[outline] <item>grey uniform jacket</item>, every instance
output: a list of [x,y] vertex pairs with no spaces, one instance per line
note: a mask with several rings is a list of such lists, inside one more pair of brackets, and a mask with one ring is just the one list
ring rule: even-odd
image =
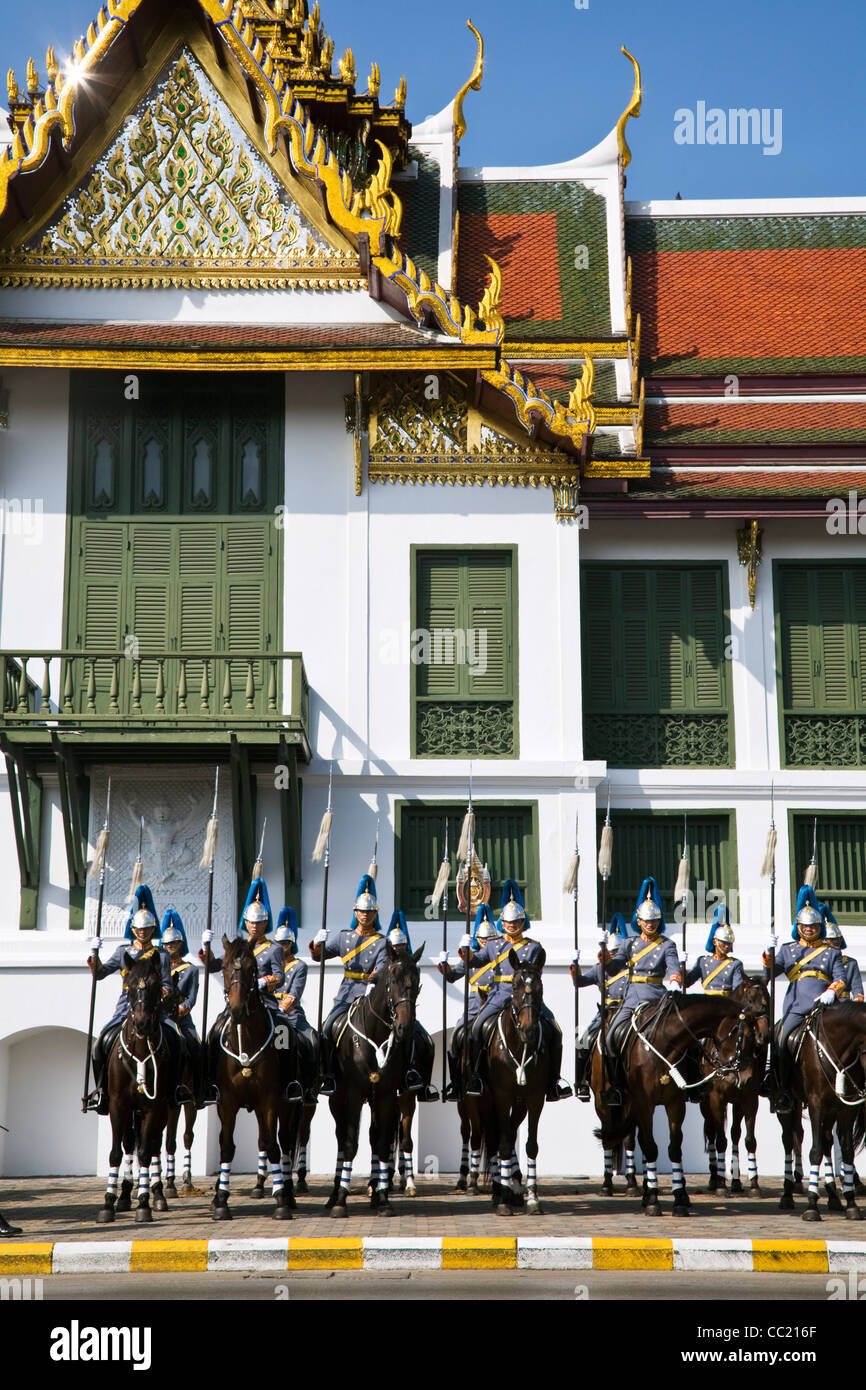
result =
[[687,971],[685,982],[687,987],[701,979],[705,994],[730,996],[732,991],[744,983],[745,978],[741,961],[737,958],[729,956],[723,962],[710,953],[700,956],[696,964]]

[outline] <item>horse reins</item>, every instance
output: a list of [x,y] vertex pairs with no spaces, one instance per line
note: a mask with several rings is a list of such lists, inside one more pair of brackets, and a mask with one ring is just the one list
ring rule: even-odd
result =
[[[527,1057],[528,1042],[523,1045],[523,1056],[520,1061],[512,1054],[505,1036],[503,1026],[503,1016],[506,1011],[502,1009],[499,1014],[497,1021],[497,1028],[502,1045],[509,1059],[515,1067],[516,1075],[516,1083],[518,1087],[526,1087],[526,1067],[537,1061],[540,1052],[542,1039],[542,1031],[540,1017],[536,1026],[537,1030],[537,1039],[535,1051]],[[509,1010],[519,1031],[519,1012],[515,1003],[512,983],[512,996],[509,1002]]]
[[[119,1036],[120,1048],[120,1061],[135,1083],[140,1094],[150,1101],[155,1101],[158,1085],[158,1067],[157,1058],[164,1049],[165,1041],[160,1027],[158,1044],[155,1053],[150,1036],[150,1027],[143,1035],[137,1031],[132,1013],[132,1004],[127,1017],[132,1021],[132,1030],[135,1039],[147,1041],[148,1056],[142,1059],[137,1057],[130,1049],[124,1037],[125,1027],[121,1028]],[[148,1091],[146,1084],[146,1075],[148,1063],[152,1065],[153,1073],[152,1091]],[[147,992],[147,980],[140,980],[135,991],[139,998]],[[129,1064],[126,1059],[135,1064],[135,1071]]]
[[[270,1009],[263,1005],[269,1031],[265,1041],[252,1056],[243,1051],[241,1024],[230,1016],[221,1029],[219,1041],[220,1047],[224,1054],[236,1062],[243,1068],[251,1068],[267,1049],[274,1035],[275,1029]],[[228,986],[225,990],[226,1000],[233,986],[242,983],[244,957],[239,957],[233,964]],[[233,1025],[237,1028],[238,1052],[233,1052],[226,1042],[227,1033]],[[242,1004],[242,1014],[246,1019],[250,1017],[249,1001],[250,989]],[[258,990],[258,980],[255,988]]]
[[[857,1062],[861,1060],[863,1048],[858,1046],[856,1057],[844,1067],[834,1058],[813,1029],[812,1022],[818,1010],[813,1008],[806,1021],[806,1033],[813,1039],[824,1079],[829,1083],[829,1078],[824,1068],[824,1058],[832,1068],[835,1074],[833,1081],[833,1091],[840,1103],[850,1107],[856,1107],[866,1102],[866,1087],[860,1089],[848,1074]],[[845,1099],[844,1091],[846,1077],[851,1082],[856,1094],[856,1099],[852,1100]],[[819,1024],[823,1016],[823,1006],[818,1016]]]

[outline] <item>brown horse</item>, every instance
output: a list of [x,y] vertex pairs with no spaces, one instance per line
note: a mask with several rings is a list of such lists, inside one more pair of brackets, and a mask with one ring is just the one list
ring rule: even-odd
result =
[[[170,1098],[174,1097],[176,1085],[176,1054],[170,1046],[162,1026],[162,983],[159,956],[155,953],[138,961],[127,953],[124,957],[129,1010],[110,1053],[106,1070],[112,1137],[108,1183],[103,1207],[96,1213],[98,1223],[114,1222],[120,1161],[125,1150],[128,1157],[120,1210],[130,1210],[131,1156],[134,1147],[139,1165],[137,1223],[152,1222],[149,1182],[152,1162],[159,1159]],[[161,1182],[154,1188],[154,1208],[163,1211],[166,1207]]]
[[792,1071],[793,1110],[778,1115],[782,1130],[786,1170],[780,1209],[794,1210],[792,1171],[796,1141],[797,1101],[808,1109],[811,1125],[810,1170],[806,1209],[802,1219],[812,1222],[821,1220],[818,1204],[821,1157],[832,1153],[833,1130],[835,1126],[842,1154],[844,1213],[847,1220],[861,1220],[863,1215],[856,1204],[854,1176],[854,1153],[862,1146],[866,1129],[866,1004],[844,1000],[827,1009],[819,1005],[807,1016],[803,1038]]
[[526,1209],[534,1215],[541,1212],[536,1185],[536,1162],[538,1150],[538,1126],[546,1095],[550,1058],[541,1022],[543,1002],[542,970],[545,962],[543,950],[536,966],[521,962],[513,950],[507,956],[513,970],[511,999],[498,1015],[485,1044],[490,1101],[484,1114],[484,1143],[491,1162],[498,1158],[498,1181],[494,1173],[493,1206],[502,1216],[511,1217],[515,1208],[521,1206],[522,1198],[513,1186],[517,1132],[524,1119],[528,1119],[526,1146]]
[[[710,1062],[710,1074],[736,1074],[746,1045],[752,1045],[755,1020],[733,1000],[671,994],[638,1010],[632,1015],[620,1047],[625,1086],[624,1104],[615,1112],[601,1102],[602,1080],[601,1056],[597,1048],[593,1052],[590,1078],[601,1127],[597,1134],[606,1150],[616,1150],[636,1126],[644,1161],[643,1209],[647,1215],[660,1216],[657,1174],[658,1147],[653,1136],[653,1111],[661,1104],[667,1112],[675,1216],[688,1216],[690,1206],[682,1165],[682,1134],[688,1093],[711,1079],[706,1072],[702,1081],[694,1056]],[[697,1073],[693,1082],[681,1074],[683,1063]]]
[[335,1049],[338,1062],[337,1090],[328,1100],[335,1123],[338,1153],[333,1189],[326,1206],[333,1217],[345,1218],[353,1164],[357,1152],[362,1104],[368,1103],[371,1114],[370,1140],[378,1186],[371,1198],[371,1205],[381,1217],[393,1214],[389,1199],[391,1152],[398,1121],[399,1106],[398,1097],[414,1033],[416,1001],[421,982],[418,964],[424,945],[411,955],[399,953],[387,942],[385,962],[373,978],[371,992],[353,1003],[341,1025]]
[[281,1099],[281,1077],[280,1056],[275,1045],[275,1022],[259,993],[257,964],[250,942],[240,939],[230,941],[223,935],[223,971],[228,1017],[219,1030],[219,1050],[215,1079],[219,1095],[218,1110],[220,1121],[220,1171],[212,1204],[213,1220],[231,1220],[231,1213],[228,1207],[231,1163],[235,1153],[234,1132],[238,1111],[244,1108],[257,1114],[259,1149],[266,1153],[270,1165],[275,1203],[273,1219],[286,1220],[291,1218],[281,1167],[277,1128]]
[[[731,1140],[732,1150],[730,1195],[743,1192],[739,1163],[739,1140],[745,1120],[750,1190],[760,1196],[756,1158],[755,1125],[770,1036],[769,996],[763,983],[748,977],[730,996],[755,1019],[754,1033],[745,1038],[737,1074],[724,1072],[714,1076],[709,1091],[700,1098],[700,1107],[704,1120],[704,1136],[709,1162],[708,1192],[726,1191],[726,1117],[729,1104],[731,1108]],[[702,1068],[705,1074],[712,1068],[706,1059]]]

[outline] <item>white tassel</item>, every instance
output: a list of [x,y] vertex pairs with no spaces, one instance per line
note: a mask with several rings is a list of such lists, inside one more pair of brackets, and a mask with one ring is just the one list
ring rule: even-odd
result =
[[252,881],[263,876],[263,862],[261,858],[258,858],[254,863],[251,876],[251,881]]
[[818,875],[816,862],[812,861],[806,869],[804,877],[804,884],[816,889]]
[[143,860],[137,859],[134,866],[129,893],[126,900],[127,905],[131,903],[135,897],[136,891],[141,885],[143,881]]
[[563,885],[563,892],[566,894],[572,894],[576,888],[580,858],[579,854],[576,851],[571,857]]
[[687,857],[683,855],[680,860],[679,867],[674,894],[674,900],[679,903],[683,898],[687,896],[689,888],[689,862]]
[[609,878],[611,873],[613,841],[613,827],[605,824],[602,829],[598,861],[598,873],[603,878]]
[[208,820],[203,853],[199,868],[209,868],[213,863],[216,850],[218,834],[218,821],[216,817],[212,817]]
[[90,878],[99,878],[105,861],[109,840],[109,830],[105,826],[100,832],[97,839],[94,858],[90,871]]
[[475,814],[471,811],[467,811],[464,817],[457,853],[457,860],[468,861],[470,838],[474,845],[475,833]]
[[437,877],[434,887],[431,899],[431,904],[434,909],[438,908],[439,904],[448,884],[450,864],[448,859],[443,859]]
[[333,812],[330,810],[326,810],[321,821],[317,839],[312,857],[312,862],[318,862],[323,858],[329,837],[333,819]]
[[768,832],[764,857],[761,870],[761,877],[770,876],[774,868],[775,855],[777,842],[777,830],[772,826]]
[[375,882],[377,879],[378,865],[375,856],[370,862],[367,873]]

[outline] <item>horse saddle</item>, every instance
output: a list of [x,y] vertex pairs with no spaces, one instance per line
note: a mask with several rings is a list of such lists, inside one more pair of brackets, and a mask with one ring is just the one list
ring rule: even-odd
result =
[[[809,1019],[808,1017],[794,1027],[788,1035],[785,1044],[790,1055],[796,1060],[802,1048],[806,1036]],[[778,1041],[782,1027],[781,1020],[776,1026],[776,1036]]]
[[482,1047],[486,1049],[490,1041],[499,1019],[501,1010],[483,1020],[480,1030],[480,1042]]

